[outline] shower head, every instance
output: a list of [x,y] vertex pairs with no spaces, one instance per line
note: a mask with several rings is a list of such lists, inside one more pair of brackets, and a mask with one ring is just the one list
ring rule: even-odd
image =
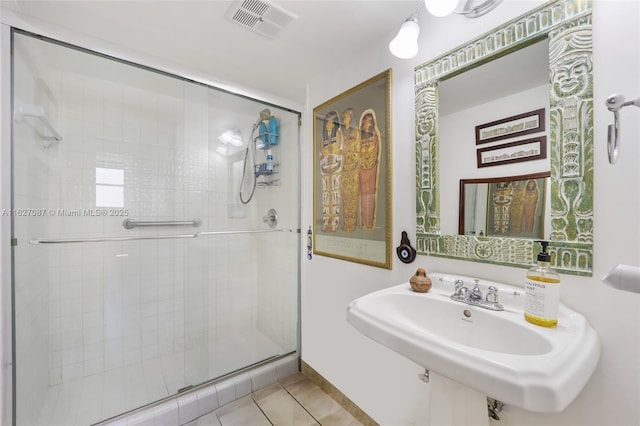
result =
[[254,128],[257,128],[259,124],[263,121],[269,120],[271,118],[271,114],[269,109],[266,108],[259,112],[259,118],[254,125]]
[[271,114],[269,109],[264,109],[259,113],[260,119],[260,121],[265,121],[270,119],[271,118]]

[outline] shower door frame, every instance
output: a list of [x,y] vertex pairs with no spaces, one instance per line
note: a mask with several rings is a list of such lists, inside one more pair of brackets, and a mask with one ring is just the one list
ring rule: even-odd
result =
[[[297,144],[297,162],[296,173],[298,177],[297,198],[297,228],[291,231],[297,234],[297,247],[298,259],[297,263],[296,308],[296,347],[293,352],[299,359],[301,352],[301,248],[302,188],[300,183],[302,154],[302,106],[288,107],[266,100],[266,96],[261,96],[219,85],[205,79],[186,78],[181,75],[186,70],[166,71],[169,67],[156,63],[147,65],[122,58],[130,56],[125,53],[126,48],[116,52],[104,53],[99,41],[80,36],[83,41],[79,43],[64,41],[75,36],[64,30],[42,31],[35,25],[30,25],[28,17],[20,17],[12,12],[0,16],[0,58],[1,62],[0,75],[0,117],[0,164],[0,210],[6,206],[13,210],[14,206],[13,159],[13,61],[12,52],[14,31],[63,46],[156,73],[277,108],[298,115]],[[15,278],[14,269],[15,247],[18,243],[14,238],[14,221],[11,215],[0,215],[0,279],[3,284],[0,288],[0,333],[2,333],[0,360],[2,367],[0,371],[0,424],[11,424],[15,426],[17,422],[16,364],[15,327]],[[207,378],[204,383],[210,382],[217,378]],[[238,372],[230,372],[227,377]],[[93,48],[84,46],[94,44]],[[174,398],[174,394],[166,398]],[[28,240],[21,243],[28,244]]]
[[[0,215],[0,284],[0,307],[1,313],[0,320],[1,348],[0,359],[1,363],[0,376],[1,385],[0,392],[0,400],[2,416],[0,423],[16,425],[15,412],[15,370],[13,361],[15,356],[13,312],[13,253],[12,228],[13,224],[10,216]],[[0,156],[0,206],[13,208],[12,191],[12,151],[13,129],[12,110],[13,112],[12,95],[11,51],[12,45],[11,28],[3,23],[0,32],[0,95]]]

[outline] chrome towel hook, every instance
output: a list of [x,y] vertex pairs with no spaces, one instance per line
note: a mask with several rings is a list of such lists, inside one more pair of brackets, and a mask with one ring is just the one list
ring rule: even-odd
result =
[[630,101],[625,101],[625,96],[618,94],[613,94],[606,99],[605,104],[609,110],[614,113],[614,124],[608,125],[608,132],[607,151],[610,164],[614,164],[617,160],[619,152],[620,134],[620,123],[619,110],[625,106],[634,105],[640,108],[640,98]]

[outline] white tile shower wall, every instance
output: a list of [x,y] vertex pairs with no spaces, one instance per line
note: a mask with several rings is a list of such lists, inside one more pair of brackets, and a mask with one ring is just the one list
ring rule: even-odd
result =
[[[175,387],[208,378],[210,340],[255,327],[255,268],[251,263],[253,248],[249,239],[205,237],[192,240],[168,240],[56,247],[56,263],[50,270],[56,293],[60,293],[50,317],[64,331],[52,338],[50,371],[58,383],[160,357],[165,365],[183,371],[187,378],[173,377]],[[229,196],[225,182],[218,182],[211,191],[209,175],[226,180],[226,163],[208,155],[207,91],[201,86],[174,90],[186,96],[187,100],[148,92],[72,73],[52,74],[53,86],[61,93],[62,129],[66,137],[57,173],[62,176],[61,193],[56,208],[71,210],[96,207],[95,167],[124,169],[124,206],[132,219],[162,220],[201,218],[203,223],[199,231],[213,230],[227,222],[227,208],[220,208]],[[192,230],[150,229],[127,231],[121,225],[123,217],[61,217],[56,217],[59,236],[108,236],[183,233]]]

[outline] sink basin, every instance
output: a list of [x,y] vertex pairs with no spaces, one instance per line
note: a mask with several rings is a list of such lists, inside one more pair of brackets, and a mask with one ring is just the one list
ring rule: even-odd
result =
[[409,282],[360,297],[348,305],[347,319],[350,324],[367,336],[424,367],[477,391],[506,403],[536,412],[558,412],[564,410],[583,388],[596,367],[601,352],[597,334],[582,315],[561,304],[557,328],[544,328],[525,322],[523,311],[524,295],[522,289],[504,284],[480,280],[479,285],[484,295],[489,285],[497,286],[504,311],[493,311],[451,300],[455,279],[462,279],[468,287],[472,287],[475,280],[469,277],[429,273],[433,286],[428,293],[412,292]]

